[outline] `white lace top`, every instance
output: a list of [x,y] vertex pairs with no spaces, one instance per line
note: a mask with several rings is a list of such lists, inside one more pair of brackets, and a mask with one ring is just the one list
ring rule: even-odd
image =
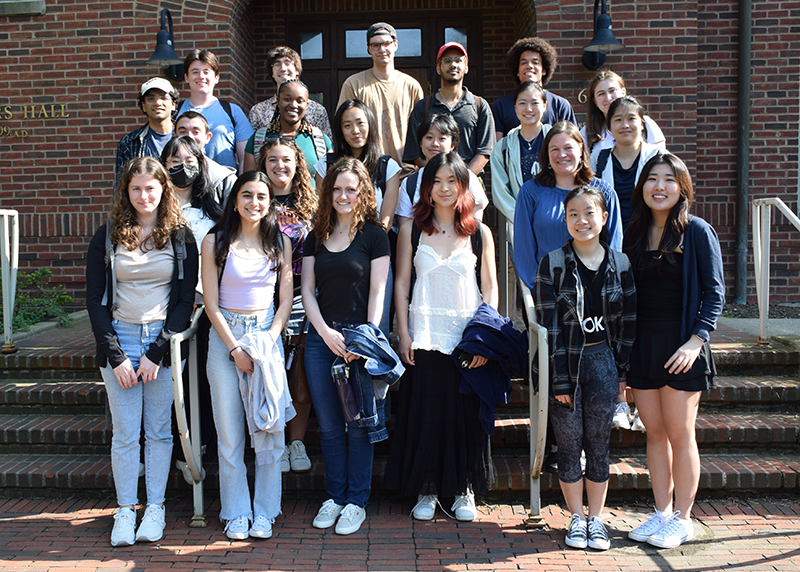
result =
[[416,280],[409,312],[409,332],[412,338],[412,349],[435,350],[449,355],[459,343],[466,325],[474,315],[482,300],[477,283],[475,269],[477,259],[468,242],[467,246],[453,250],[447,258],[443,258],[429,245],[419,243],[414,261],[416,272]]

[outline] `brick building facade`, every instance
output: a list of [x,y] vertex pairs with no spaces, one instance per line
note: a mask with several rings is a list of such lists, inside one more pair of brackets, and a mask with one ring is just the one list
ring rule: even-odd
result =
[[[154,49],[160,8],[169,7],[175,23],[175,47],[180,56],[196,46],[210,48],[223,63],[218,94],[247,109],[275,92],[263,59],[268,48],[284,43],[317,55],[304,61],[304,78],[332,112],[340,83],[350,72],[370,66],[366,51],[348,56],[347,30],[364,30],[372,21],[385,20],[412,31],[419,42],[415,53],[398,59],[398,66],[437,88],[432,60],[443,39],[464,34],[471,56],[470,87],[491,102],[516,87],[505,65],[505,52],[515,39],[537,33],[558,48],[560,68],[547,88],[571,100],[580,122],[585,118],[583,92],[592,74],[581,66],[582,47],[591,39],[592,0],[305,0],[182,2],[81,3],[70,0],[16,3],[45,6],[44,15],[0,16],[0,207],[21,211],[21,269],[48,266],[81,302],[85,254],[91,233],[105,220],[111,203],[115,148],[120,137],[145,122],[135,102],[138,85],[161,71],[145,64]],[[618,1],[608,3],[616,35],[628,48],[609,56],[606,64],[625,78],[630,93],[640,98],[665,133],[669,149],[685,160],[694,174],[697,190],[696,213],[710,221],[720,234],[730,298],[734,276],[736,158],[737,34],[738,2]],[[798,192],[798,127],[800,123],[800,3],[779,1],[754,5],[750,174],[750,197],[779,196],[796,212]],[[800,262],[794,248],[800,235],[779,215],[775,217],[772,250],[772,301],[800,299]],[[754,301],[751,254],[747,294]]]

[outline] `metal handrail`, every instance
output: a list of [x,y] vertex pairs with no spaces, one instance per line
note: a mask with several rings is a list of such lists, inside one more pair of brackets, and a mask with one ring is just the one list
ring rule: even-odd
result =
[[[528,355],[528,372],[532,371],[531,367],[534,359],[538,359],[538,393],[535,389],[536,385],[530,379],[529,388],[529,413],[530,423],[529,446],[530,474],[530,511],[527,523],[532,526],[542,524],[540,490],[540,476],[544,458],[547,427],[549,392],[549,353],[547,335],[547,329],[538,323],[536,319],[532,294],[526,284],[520,279],[515,267],[518,285],[526,313],[528,328],[529,349],[533,339],[538,340],[536,353],[530,349]],[[501,313],[509,316],[509,307],[514,305],[513,295],[510,288],[512,284],[507,277],[509,259],[513,263],[513,224],[500,213],[499,229],[500,257],[499,263],[500,273],[500,301]]]
[[2,297],[4,342],[0,353],[6,354],[15,353],[17,349],[13,342],[12,324],[15,300],[19,253],[19,239],[18,210],[0,209],[0,269],[0,279],[2,286]]
[[[189,527],[207,527],[207,520],[204,512],[203,489],[203,475],[202,460],[198,381],[197,338],[196,334],[201,316],[204,310],[202,305],[194,310],[188,329],[175,334],[170,339],[171,360],[173,384],[174,405],[182,449],[186,463],[192,477],[194,514]],[[191,433],[188,426],[184,400],[181,343],[189,339],[190,351],[187,359],[189,370],[189,385],[191,420]]]
[[758,346],[766,346],[770,345],[768,338],[769,296],[769,283],[771,216],[771,206],[775,207],[786,216],[796,229],[800,230],[800,220],[779,197],[752,200],[752,217],[754,260],[757,298],[759,313],[759,333]]

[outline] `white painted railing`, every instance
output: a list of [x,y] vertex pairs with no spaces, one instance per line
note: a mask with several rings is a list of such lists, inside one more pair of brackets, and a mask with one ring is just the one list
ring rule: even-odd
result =
[[13,353],[17,351],[13,341],[12,323],[15,301],[19,252],[19,237],[18,214],[16,210],[0,210],[0,270],[2,289],[2,297],[4,342],[0,353]]
[[[207,519],[204,513],[203,488],[203,480],[205,476],[202,466],[201,438],[198,383],[197,339],[196,335],[200,318],[204,308],[200,306],[194,311],[189,327],[182,332],[174,334],[170,339],[171,363],[173,382],[174,405],[184,458],[192,478],[194,514],[189,527],[207,527]],[[189,339],[190,349],[186,364],[189,372],[189,404],[191,415],[191,432],[187,422],[183,381],[183,374],[181,350],[181,342]]]
[[[527,318],[529,346],[528,369],[529,374],[534,359],[538,359],[538,393],[533,378],[529,384],[529,408],[530,428],[529,437],[530,483],[530,510],[527,523],[530,527],[543,524],[541,514],[540,477],[545,451],[545,444],[547,428],[549,390],[549,353],[546,328],[538,324],[535,314],[533,298],[529,289],[517,276],[517,287],[519,288]],[[498,210],[499,228],[499,258],[498,256],[500,313],[511,318],[516,302],[514,282],[509,281],[509,261],[513,261],[513,223],[508,221]],[[536,340],[535,350],[533,340]]]
[[771,216],[771,206],[775,207],[787,217],[794,227],[800,230],[800,220],[780,198],[768,198],[752,200],[752,218],[754,261],[757,297],[759,313],[759,336],[758,345],[769,345],[768,332],[769,302],[769,287]]

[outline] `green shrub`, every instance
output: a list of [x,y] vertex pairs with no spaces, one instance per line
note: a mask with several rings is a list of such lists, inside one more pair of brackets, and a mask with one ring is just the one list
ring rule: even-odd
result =
[[[73,300],[66,292],[63,284],[52,285],[48,282],[53,272],[48,269],[39,269],[29,273],[19,272],[17,278],[17,286],[14,313],[12,320],[12,327],[15,332],[29,330],[32,325],[44,320],[57,318],[59,327],[67,327],[72,325],[72,320],[64,309],[65,305],[73,304]],[[2,305],[0,305],[0,325],[3,318]]]

